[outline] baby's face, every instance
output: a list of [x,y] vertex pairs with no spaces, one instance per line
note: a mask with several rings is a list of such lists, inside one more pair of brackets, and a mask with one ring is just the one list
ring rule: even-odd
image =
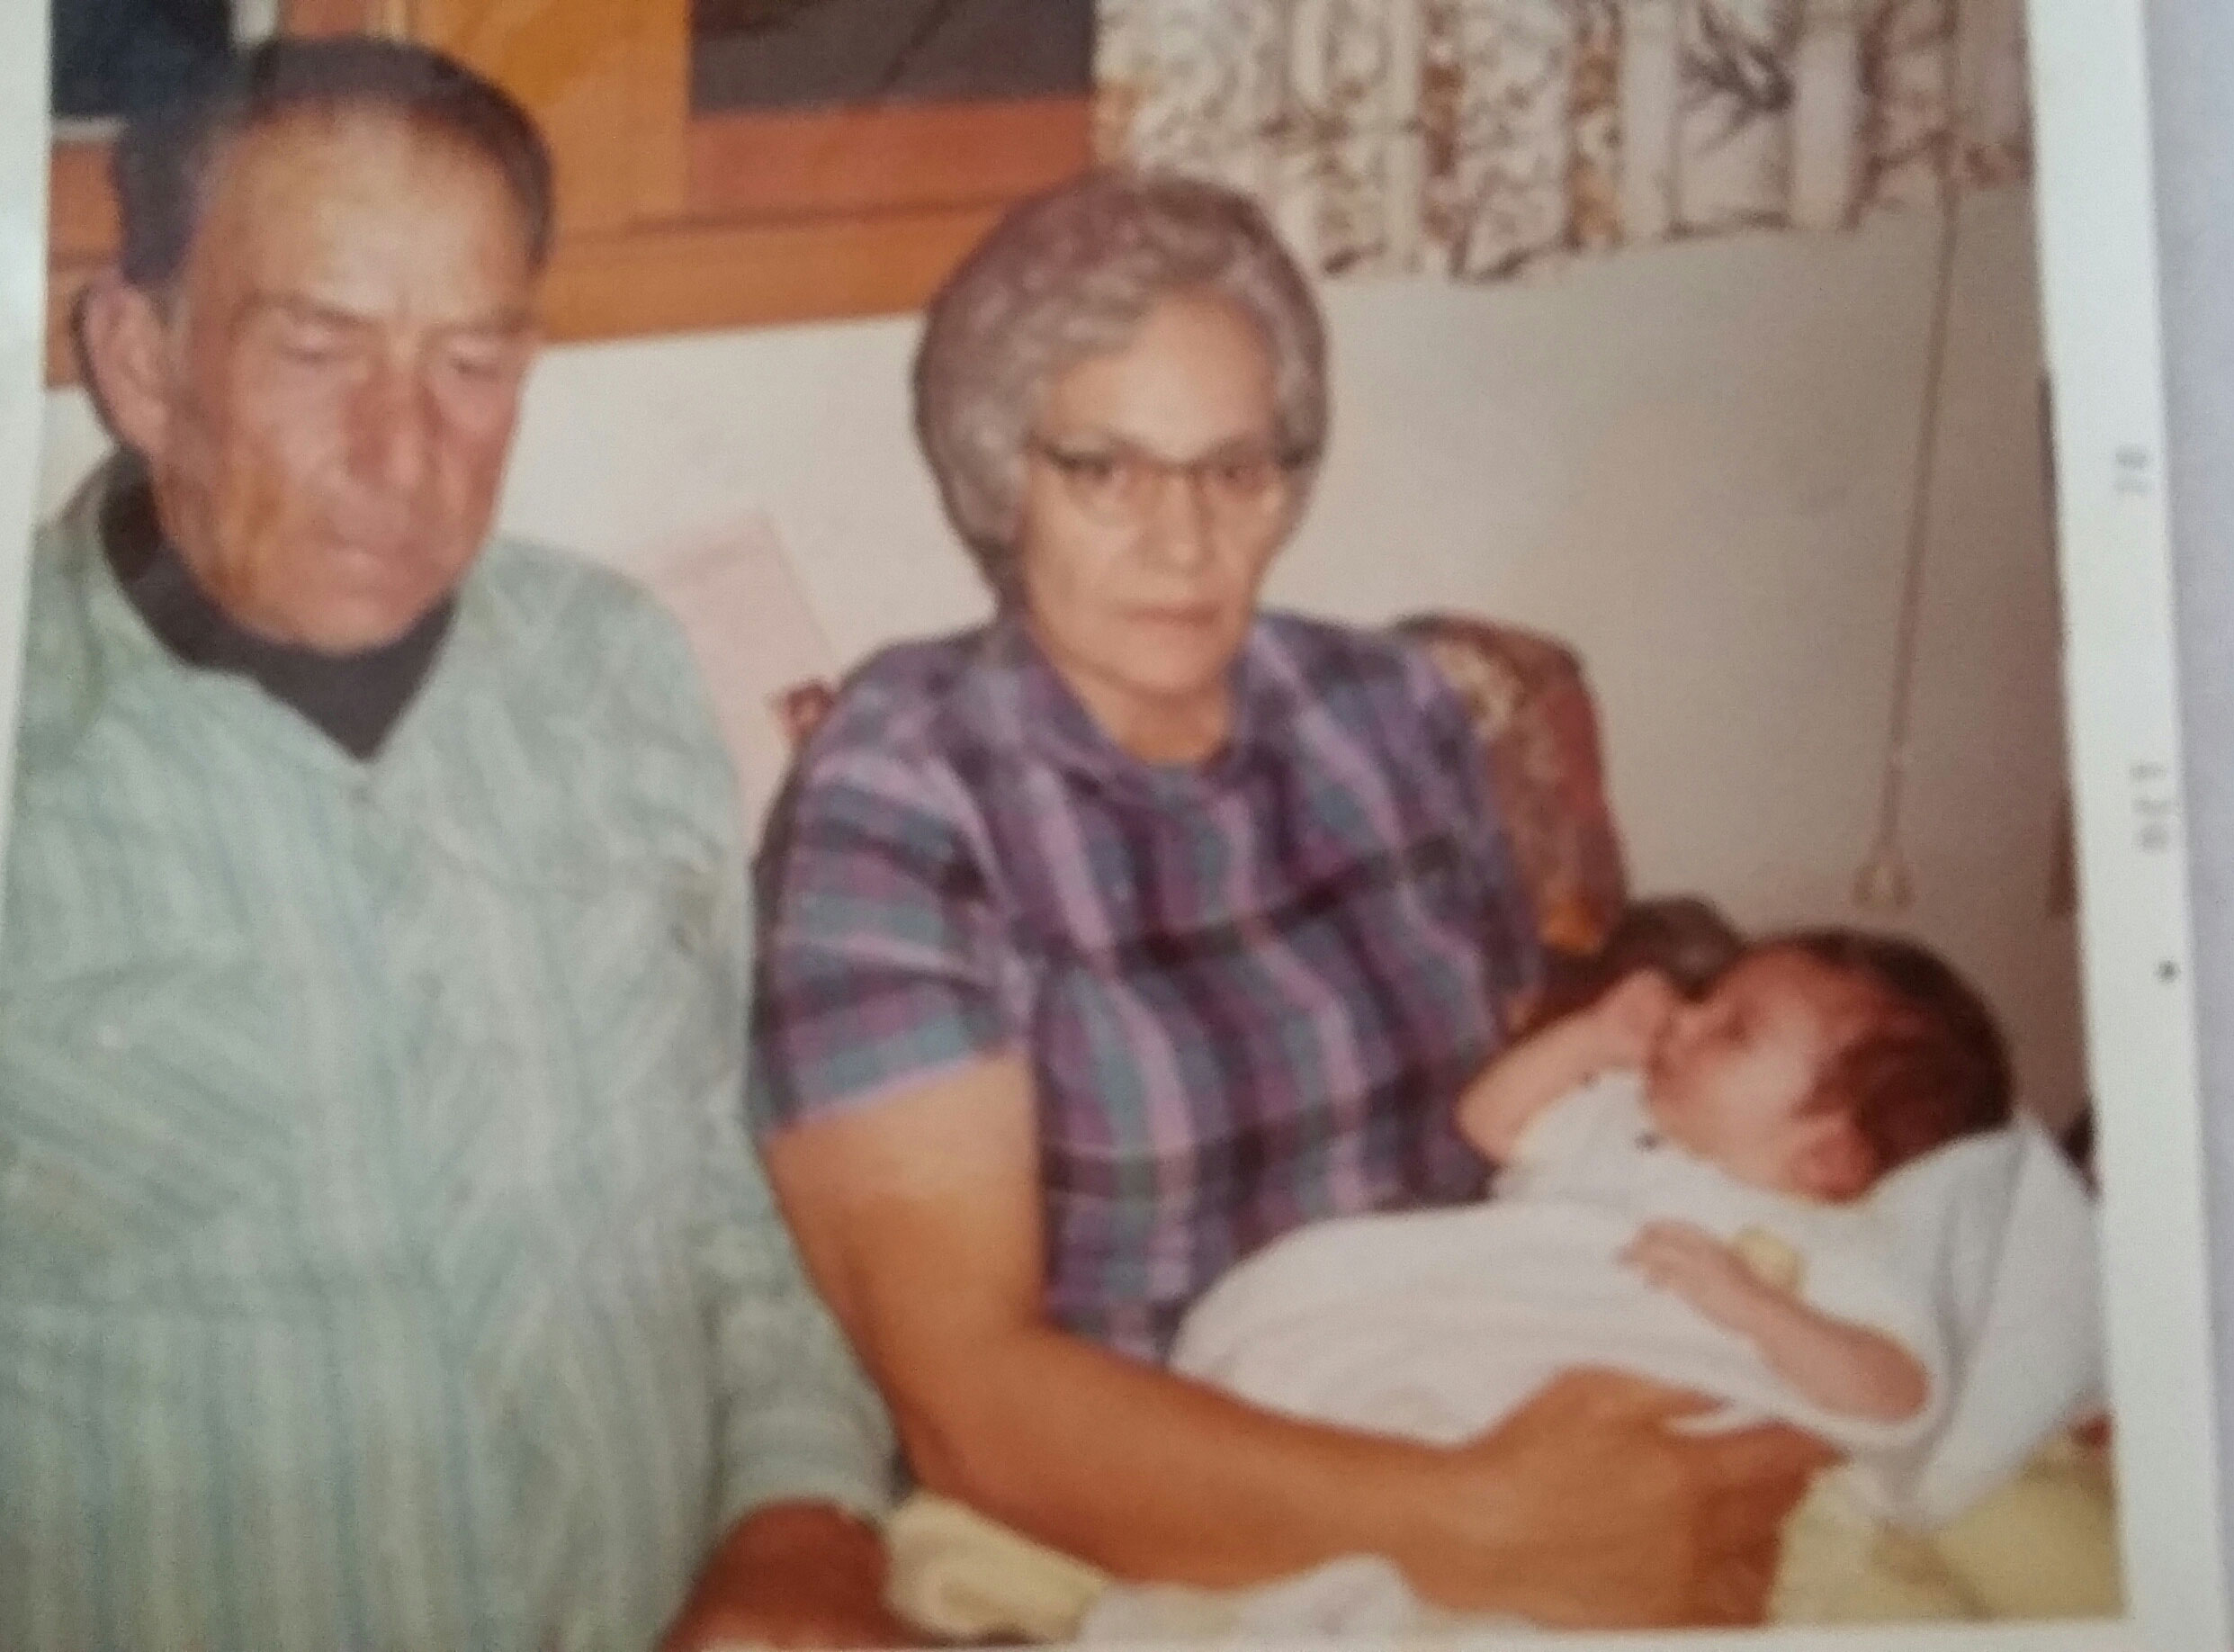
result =
[[1747,1182],[1814,1198],[1843,1198],[1861,1190],[1852,1186],[1858,1135],[1844,1113],[1808,1108],[1826,1065],[1862,1026],[1873,1009],[1866,987],[1799,951],[1769,950],[1750,955],[1726,973],[1705,1000],[1679,1007],[1665,1025],[1648,1061],[1646,1103],[1666,1136]]

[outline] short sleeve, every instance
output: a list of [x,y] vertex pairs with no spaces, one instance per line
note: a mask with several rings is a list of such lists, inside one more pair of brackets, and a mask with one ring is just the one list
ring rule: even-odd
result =
[[967,792],[935,758],[817,741],[794,785],[775,808],[756,867],[758,923],[749,1093],[754,1129],[763,1135],[904,1091],[1018,1041],[1001,1001],[1005,932],[971,826]]

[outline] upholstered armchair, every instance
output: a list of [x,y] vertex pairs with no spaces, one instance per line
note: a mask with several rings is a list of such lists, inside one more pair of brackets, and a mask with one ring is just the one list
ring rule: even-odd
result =
[[1577,655],[1556,641],[1522,629],[1472,617],[1426,614],[1399,622],[1396,630],[1418,642],[1457,690],[1474,717],[1493,791],[1506,823],[1518,867],[1535,903],[1540,940],[1553,954],[1580,959],[1597,953],[1628,906],[1620,841],[1608,805],[1596,711]]

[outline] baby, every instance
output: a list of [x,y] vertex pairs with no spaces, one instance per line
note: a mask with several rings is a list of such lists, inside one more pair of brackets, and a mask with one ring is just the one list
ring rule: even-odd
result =
[[[1451,1446],[1485,1433],[1561,1370],[1622,1369],[1724,1402],[1721,1413],[1676,1425],[1705,1429],[1777,1418],[1817,1433],[1849,1459],[1844,1479],[1869,1519],[1932,1531],[2010,1482],[2043,1441],[2099,1405],[2101,1376],[2091,1209],[2075,1175],[2041,1131],[2011,1124],[2009,1067],[2001,1037],[1979,999],[1942,963],[1914,944],[1842,931],[1810,931],[1744,947],[1697,904],[1652,914],[1628,951],[1578,967],[1564,1012],[1515,1042],[1460,1097],[1458,1123],[1500,1168],[1496,1197],[1474,1207],[1334,1219],[1294,1232],[1231,1270],[1188,1315],[1171,1366],[1269,1409],[1367,1432]],[[1400,1633],[1444,1625],[1386,1561],[1355,1556],[1216,1603],[1122,1587],[1100,1597],[1082,1638],[1120,1640]],[[1664,960],[1680,977],[1695,954],[1720,964],[1695,999],[1655,967],[1598,984],[1640,956]]]
[[[2007,1063],[2000,1036],[1978,998],[1938,958],[1907,941],[1828,930],[1796,934],[1748,948],[1698,1002],[1686,1001],[1662,974],[1643,971],[1514,1046],[1468,1088],[1458,1105],[1459,1127],[1493,1162],[1513,1164],[1503,1191],[1519,1197],[1559,1189],[1572,1194],[1638,1198],[1646,1217],[1622,1260],[1716,1323],[1749,1340],[1773,1371],[1825,1411],[1888,1422],[1913,1416],[1927,1399],[1928,1377],[1917,1356],[1884,1331],[1827,1314],[1800,1295],[1797,1253],[1763,1228],[1739,1228],[1733,1244],[1694,1222],[1649,1215],[1654,1158],[1687,1154],[1743,1186],[1831,1205],[1856,1199],[1889,1173],[1958,1137],[2003,1127],[2010,1118]],[[1630,1082],[1593,1085],[1602,1075],[1627,1073]]]
[[[1959,1323],[1983,1297],[1957,1273],[1997,1267],[1998,1240],[1980,1246],[2025,1143],[2012,1131],[2008,1064],[2001,1036],[1977,995],[1931,953],[1906,941],[1828,929],[1789,935],[1746,947],[1694,1001],[1656,971],[1639,972],[1512,1045],[1459,1098],[1458,1125],[1500,1169],[1495,1198],[1475,1208],[1337,1219],[1295,1233],[1233,1270],[1189,1315],[1172,1365],[1272,1409],[1377,1432],[1453,1444],[1485,1432],[1558,1371],[1584,1365],[1626,1369],[1723,1400],[1727,1418],[1781,1417],[1882,1470],[1889,1509],[1923,1473],[1923,1455],[1972,1408],[1949,1405],[1969,1339]],[[2086,1201],[2075,1185],[2055,1191],[2055,1220],[2086,1238]],[[2059,1391],[2004,1409],[2055,1422],[2076,1399]],[[2094,1328],[2074,1322],[2069,1338],[2090,1343]]]

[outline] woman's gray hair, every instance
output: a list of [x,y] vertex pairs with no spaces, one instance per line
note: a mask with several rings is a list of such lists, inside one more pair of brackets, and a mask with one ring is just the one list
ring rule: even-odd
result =
[[1324,444],[1328,418],[1324,327],[1308,283],[1261,211],[1245,196],[1204,181],[1102,168],[1018,205],[979,244],[931,300],[914,367],[915,428],[950,518],[1000,598],[1010,597],[1027,444],[1051,384],[1081,359],[1122,348],[1159,301],[1185,289],[1214,292],[1237,306],[1260,329],[1272,364],[1276,444],[1306,484]]

